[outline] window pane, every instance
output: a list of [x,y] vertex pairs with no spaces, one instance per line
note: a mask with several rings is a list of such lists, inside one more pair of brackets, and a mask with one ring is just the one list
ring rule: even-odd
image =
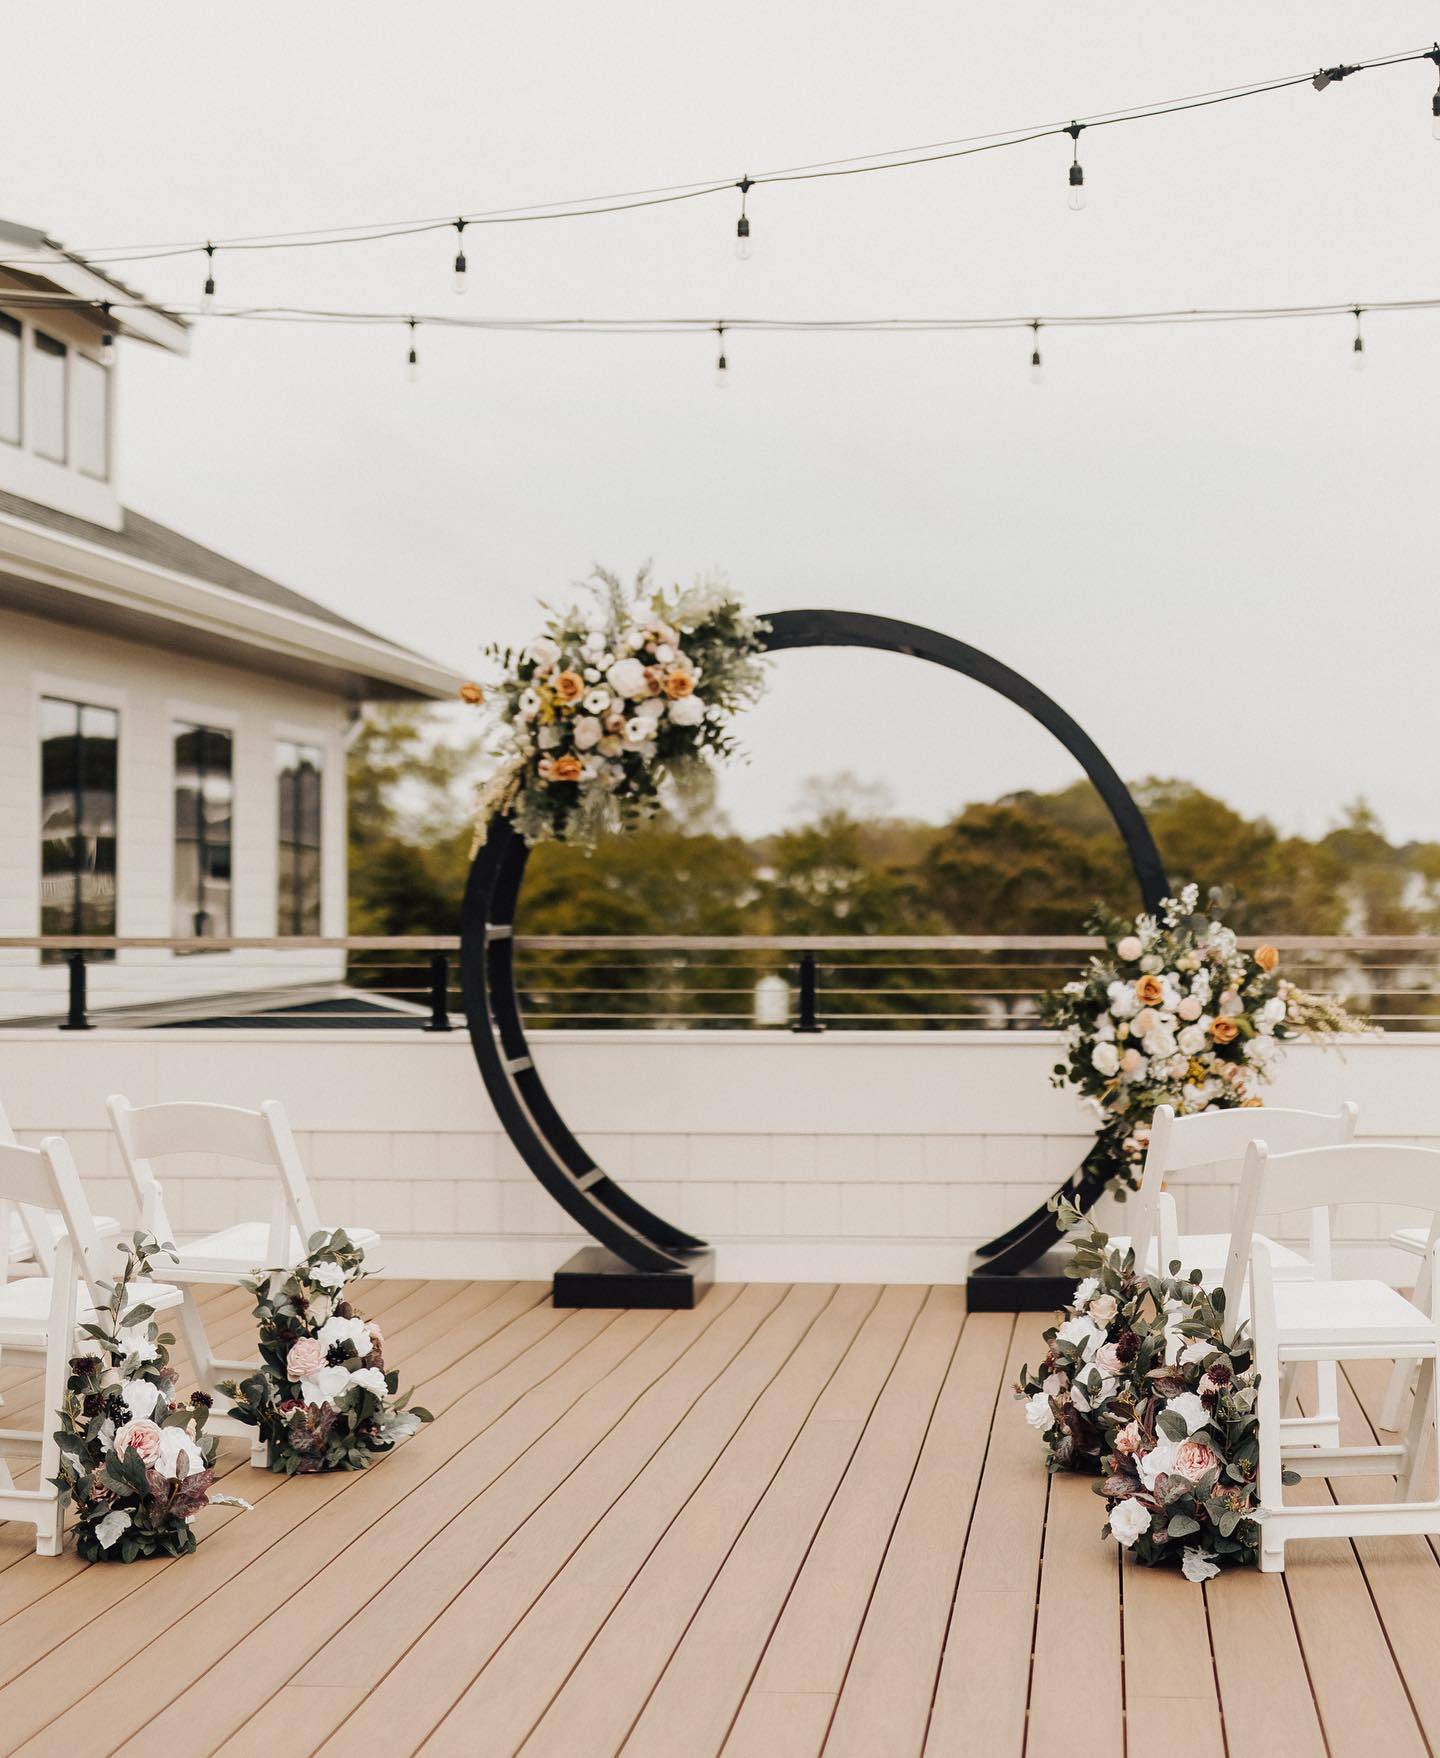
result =
[[[113,710],[47,697],[41,704],[41,932],[53,934],[114,934],[116,930],[116,853],[118,714]],[[47,959],[63,958],[62,953],[49,953]],[[91,958],[112,957],[100,952]]]
[[231,933],[231,825],[233,809],[232,735],[227,731],[181,723],[174,732],[175,789],[175,845],[173,871],[172,924],[176,936],[225,937]]
[[321,889],[322,753],[318,747],[283,741],[277,746],[279,872],[277,933],[313,935],[320,933]]
[[21,357],[22,329],[20,321],[0,311],[0,439],[17,444],[21,437]]
[[39,331],[34,331],[30,360],[30,388],[29,402],[33,448],[41,456],[64,462],[67,455],[66,384],[66,345]]
[[77,353],[73,358],[72,369],[74,375],[75,465],[81,472],[103,480],[109,476],[109,439],[108,416],[110,374],[106,367],[85,355]]

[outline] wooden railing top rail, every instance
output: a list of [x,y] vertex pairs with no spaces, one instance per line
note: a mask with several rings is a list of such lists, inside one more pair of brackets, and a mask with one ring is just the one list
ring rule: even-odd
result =
[[[1097,951],[1105,944],[1099,937],[1072,935],[516,935],[516,947],[531,950],[607,951],[859,951]],[[460,947],[458,935],[349,936],[259,936],[199,937],[62,935],[0,936],[0,950],[90,951],[161,950],[185,951],[387,951],[452,952]],[[1283,952],[1375,953],[1384,952],[1440,953],[1440,935],[1362,936],[1256,936],[1240,936],[1241,947],[1252,948],[1268,942]]]

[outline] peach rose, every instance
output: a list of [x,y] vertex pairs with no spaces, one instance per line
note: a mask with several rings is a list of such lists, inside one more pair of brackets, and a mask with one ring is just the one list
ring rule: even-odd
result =
[[548,780],[563,783],[579,782],[583,774],[583,767],[579,758],[571,754],[567,754],[554,759],[550,765]]
[[563,704],[568,705],[579,701],[585,692],[586,687],[583,679],[577,672],[565,671],[558,674],[553,680],[552,687],[557,700]]
[[1143,1006],[1153,1006],[1164,999],[1164,987],[1159,977],[1152,973],[1146,973],[1138,977],[1135,984],[1135,998]]
[[1210,1030],[1213,1041],[1222,1045],[1232,1043],[1239,1034],[1239,1028],[1234,1019],[1227,1016],[1221,1016],[1212,1021]]
[[1108,1326],[1118,1314],[1118,1302],[1114,1296],[1108,1293],[1096,1297],[1089,1303],[1088,1310],[1089,1316],[1099,1325]]
[[1138,1422],[1132,1421],[1117,1433],[1114,1444],[1118,1453],[1134,1456],[1145,1448],[1145,1438]]
[[478,685],[472,682],[467,682],[461,686],[458,692],[460,700],[471,706],[477,706],[484,702],[484,692]]
[[1267,943],[1256,949],[1253,955],[1255,963],[1266,973],[1274,971],[1279,964],[1279,953],[1277,948]]
[[665,694],[672,699],[677,699],[691,695],[694,689],[694,681],[691,674],[677,671],[670,674],[665,681]]
[[1098,1347],[1093,1358],[1094,1364],[1103,1376],[1116,1379],[1123,1374],[1125,1363],[1116,1344],[1107,1342]]
[[1219,1458],[1209,1446],[1191,1438],[1177,1445],[1173,1458],[1172,1471],[1193,1483],[1220,1464]]
[[327,1365],[327,1352],[316,1338],[300,1338],[291,1346],[286,1359],[286,1373],[288,1381],[295,1382],[314,1377]]
[[155,1464],[159,1459],[163,1445],[161,1430],[154,1422],[143,1418],[135,1418],[123,1425],[116,1433],[114,1441],[115,1452],[122,1456],[128,1451],[135,1451],[147,1466]]

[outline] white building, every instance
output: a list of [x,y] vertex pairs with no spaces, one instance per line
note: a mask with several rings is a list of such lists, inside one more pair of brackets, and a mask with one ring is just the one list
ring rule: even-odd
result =
[[[459,681],[445,668],[375,635],[332,610],[122,506],[118,493],[118,338],[185,353],[185,321],[160,309],[121,304],[138,296],[39,233],[0,221],[0,243],[26,266],[0,271],[0,938],[43,934],[184,937],[339,935],[346,931],[345,741],[364,701],[449,697]],[[90,977],[92,1005],[295,980],[297,957],[314,958],[313,977],[339,974],[336,954],[276,954],[284,973],[267,972],[251,952],[124,951],[109,961],[99,953]],[[54,954],[0,946],[0,1017],[53,1012],[65,975]]]

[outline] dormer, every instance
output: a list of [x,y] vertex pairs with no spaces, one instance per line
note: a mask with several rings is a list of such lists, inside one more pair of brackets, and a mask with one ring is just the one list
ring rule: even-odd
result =
[[176,353],[188,352],[188,328],[181,318],[143,300],[142,296],[34,229],[0,219],[0,487],[42,505],[118,531],[123,521],[116,480],[117,339],[122,336]]

